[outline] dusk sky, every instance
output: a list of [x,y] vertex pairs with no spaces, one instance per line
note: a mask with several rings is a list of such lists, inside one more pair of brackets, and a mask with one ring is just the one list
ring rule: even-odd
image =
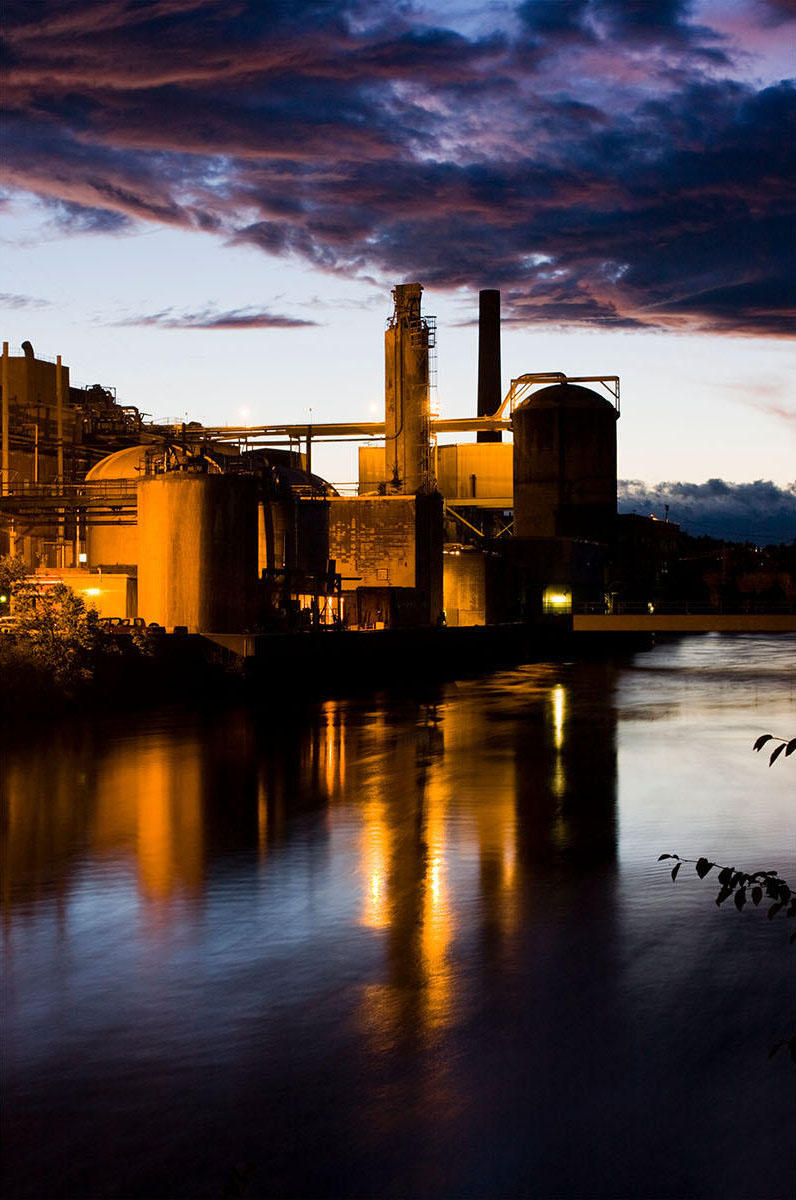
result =
[[[439,408],[444,417],[475,412],[477,291],[488,286],[503,291],[503,383],[526,371],[620,374],[619,476],[642,481],[770,480],[789,491],[796,475],[793,325],[794,48],[795,0],[530,0],[519,3],[421,5],[383,0],[259,3],[242,0],[12,0],[6,5],[2,303],[3,333],[15,354],[26,337],[43,358],[61,353],[76,382],[115,385],[119,399],[159,418],[188,416],[211,423],[327,420],[376,419],[383,412],[382,333],[395,282],[420,280],[426,311],[438,314]],[[353,478],[353,457],[328,451],[328,474]]]

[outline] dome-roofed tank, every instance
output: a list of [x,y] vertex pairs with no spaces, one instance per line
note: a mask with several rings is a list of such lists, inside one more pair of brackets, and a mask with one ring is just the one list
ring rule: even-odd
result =
[[[121,567],[134,568],[138,562],[139,552],[139,539],[137,522],[120,518],[118,524],[89,524],[87,530],[87,555],[89,568],[117,569]],[[120,485],[124,481],[132,481],[130,491],[135,493],[138,480],[143,477],[146,457],[152,446],[140,444],[124,448],[111,454],[92,467],[86,474],[87,483],[97,485],[103,484]]]
[[616,427],[617,411],[611,402],[591,389],[577,384],[563,382],[544,388],[530,396],[513,412],[514,454],[514,529],[516,537],[570,537],[603,541],[610,537],[616,513]]

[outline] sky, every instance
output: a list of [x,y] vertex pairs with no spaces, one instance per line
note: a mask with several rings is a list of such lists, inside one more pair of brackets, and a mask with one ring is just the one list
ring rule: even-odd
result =
[[[530,371],[620,375],[619,474],[642,496],[643,487],[771,482],[770,503],[790,502],[796,535],[796,402],[793,385],[793,209],[795,0],[539,0],[423,5],[394,0],[6,0],[4,39],[3,177],[0,198],[0,317],[13,354],[27,338],[41,357],[62,355],[77,383],[101,382],[151,416],[219,423],[379,419],[383,412],[383,331],[395,282],[423,282],[425,310],[438,318],[438,405],[442,417],[475,413],[477,290],[501,288],[504,382]],[[354,454],[333,446],[314,465],[338,481],[355,478]]]

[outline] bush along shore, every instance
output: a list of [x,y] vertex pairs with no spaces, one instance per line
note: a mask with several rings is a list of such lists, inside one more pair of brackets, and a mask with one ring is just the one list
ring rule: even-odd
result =
[[212,654],[200,638],[169,637],[154,629],[112,629],[72,589],[61,583],[42,589],[26,576],[26,569],[19,559],[0,558],[0,593],[13,598],[13,617],[5,622],[0,638],[0,715],[5,721],[61,715],[71,711],[101,709],[110,704],[119,709],[144,706],[175,700],[220,696],[236,690],[240,675],[231,657]]

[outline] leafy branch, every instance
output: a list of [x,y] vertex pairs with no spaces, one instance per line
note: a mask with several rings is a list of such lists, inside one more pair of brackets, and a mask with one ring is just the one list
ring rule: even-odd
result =
[[784,739],[771,734],[763,734],[758,737],[754,743],[754,750],[759,752],[768,742],[773,741],[779,743],[773,750],[769,759],[769,766],[773,765],[780,754],[785,753],[785,757],[789,757],[796,749],[796,738],[789,739]]
[[[669,859],[676,860],[670,876],[675,881],[683,863],[693,863],[699,879],[703,879],[715,868],[719,869],[717,879],[720,887],[715,901],[719,906],[732,896],[736,908],[741,911],[749,899],[757,907],[765,898],[773,901],[767,912],[768,919],[772,919],[783,909],[787,917],[796,917],[796,896],[788,884],[779,878],[776,870],[761,870],[751,873],[714,863],[704,857],[696,859],[683,859],[673,852],[659,855],[658,862]],[[790,944],[796,943],[796,930],[790,937]]]
[[[692,863],[699,878],[704,879],[714,868],[718,870],[717,880],[720,886],[715,902],[719,906],[732,896],[739,913],[750,899],[754,906],[760,905],[764,898],[774,901],[767,910],[767,919],[772,919],[783,911],[788,918],[796,917],[796,896],[788,884],[779,878],[776,870],[759,870],[751,873],[714,863],[705,857],[695,859],[684,859],[674,853],[662,853],[657,860],[676,860],[670,876],[674,882],[684,863]],[[772,1057],[783,1047],[788,1049],[791,1058],[796,1064],[796,1034],[777,1042],[771,1048],[768,1057]],[[796,931],[789,936],[790,945],[796,942]]]

